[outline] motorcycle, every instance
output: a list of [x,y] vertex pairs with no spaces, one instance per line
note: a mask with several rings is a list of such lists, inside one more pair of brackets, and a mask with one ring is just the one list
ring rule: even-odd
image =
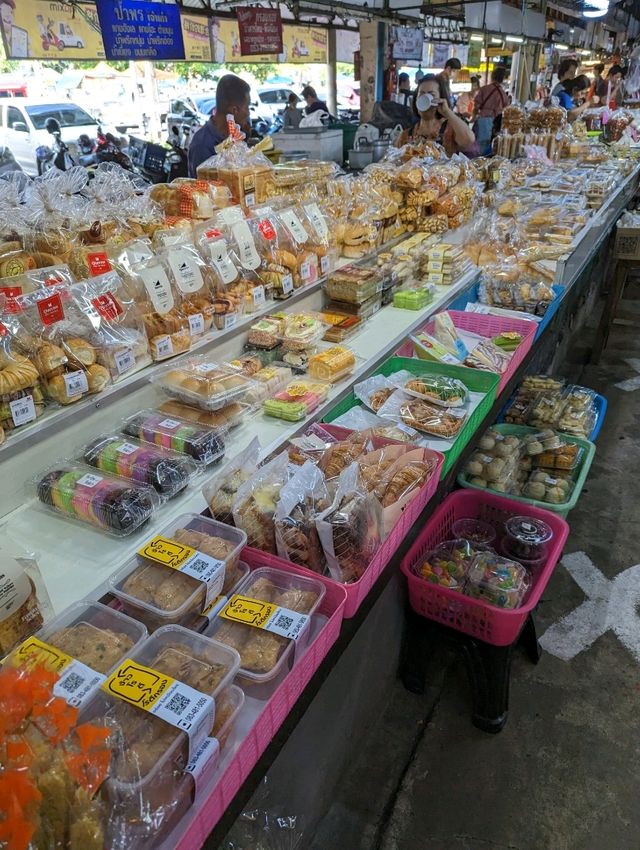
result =
[[78,153],[78,164],[86,168],[90,168],[97,164],[96,145],[86,134],[82,134],[78,139],[77,143]]
[[182,134],[177,126],[172,126],[168,142],[172,150],[167,153],[164,163],[164,170],[166,177],[166,182],[170,182],[179,177],[188,177],[188,155],[187,151],[189,135],[189,128],[182,127]]
[[58,121],[50,116],[45,123],[45,128],[48,133],[53,136],[52,146],[39,146],[36,151],[36,154],[39,176],[50,170],[55,168],[61,171],[67,171],[76,164],[71,155],[68,147],[61,137],[61,129]]
[[123,149],[122,142],[110,133],[104,133],[99,126],[97,134],[95,153],[96,160],[98,164],[107,162],[111,162],[115,163],[124,169],[131,172],[135,172],[136,170],[131,159]]

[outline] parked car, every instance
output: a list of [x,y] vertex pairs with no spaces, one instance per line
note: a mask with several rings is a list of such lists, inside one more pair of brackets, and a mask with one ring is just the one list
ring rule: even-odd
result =
[[216,101],[215,91],[204,93],[186,95],[171,101],[166,120],[166,126],[167,134],[171,137],[174,126],[181,134],[187,128],[195,129],[204,125],[215,109]]
[[286,106],[289,96],[293,93],[293,89],[280,86],[270,86],[268,87],[259,87],[256,92],[252,91],[251,116],[252,119],[261,119],[271,124],[277,115],[281,114]]
[[47,119],[54,118],[60,125],[62,141],[66,143],[73,158],[77,158],[77,139],[83,133],[94,139],[98,129],[98,124],[89,113],[71,101],[52,102],[35,100],[27,98],[0,99],[0,145],[6,145],[11,151],[17,162],[26,173],[33,176],[38,174],[36,151],[39,146],[50,146],[51,138],[45,127]]

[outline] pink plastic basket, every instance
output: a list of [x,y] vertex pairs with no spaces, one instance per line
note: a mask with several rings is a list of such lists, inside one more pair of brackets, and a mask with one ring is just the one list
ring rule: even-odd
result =
[[[328,588],[317,613],[325,615],[328,621],[267,702],[264,708],[210,794],[205,799],[197,800],[187,816],[185,826],[174,846],[175,850],[200,850],[209,835],[280,727],[325,657],[339,636],[347,594],[342,586],[313,574]],[[253,569],[267,566],[302,575],[309,572],[265,554],[244,548],[242,559]]]
[[[434,458],[436,465],[433,475],[420,490],[417,496],[408,504],[397,522],[360,579],[350,584],[342,584],[326,577],[322,580],[344,589],[347,595],[347,600],[344,611],[344,618],[348,619],[353,617],[378,578],[436,491],[445,457],[441,453],[427,449],[428,454]],[[269,563],[290,566],[288,561],[247,547],[244,551],[269,559]],[[344,439],[352,432],[347,429],[323,424],[322,427],[339,439]],[[375,448],[397,443],[396,441],[374,438],[372,442]],[[317,573],[300,567],[299,572],[306,575],[317,577]]]
[[[537,323],[524,319],[508,318],[462,311],[450,310],[449,314],[455,326],[465,331],[489,338],[497,336],[504,332],[513,331],[520,333],[522,337],[521,343],[513,353],[508,367],[501,377],[498,388],[498,394],[502,391],[521,363],[533,344],[537,328]],[[415,357],[413,344],[409,341],[404,343],[396,352],[396,356]],[[428,332],[433,331],[434,321],[433,317],[417,330]]]
[[[401,563],[401,569],[408,579],[410,604],[414,611],[428,618],[497,646],[505,646],[514,642],[529,614],[536,606],[562,553],[569,531],[569,526],[562,518],[548,511],[482,492],[461,490],[451,493],[432,515]],[[438,586],[415,575],[413,569],[436,545],[452,537],[451,528],[454,522],[461,518],[482,519],[498,528],[509,517],[524,515],[544,520],[554,532],[545,566],[532,579],[532,585],[521,608],[510,610],[495,607],[451,589]]]

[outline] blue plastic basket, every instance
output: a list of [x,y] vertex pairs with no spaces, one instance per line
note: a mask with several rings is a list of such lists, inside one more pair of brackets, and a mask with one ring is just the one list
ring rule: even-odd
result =
[[[562,297],[565,292],[565,287],[558,285],[553,285],[552,288],[556,296],[547,309],[546,313],[538,324],[534,340],[538,338],[544,329],[549,323],[559,308]],[[478,299],[479,284],[476,282],[456,298],[448,307],[448,309],[464,311],[468,303],[476,303]]]
[[[595,442],[601,430],[606,414],[608,404],[606,398],[600,394],[596,394],[593,401],[596,414],[596,418],[594,426],[587,439],[591,442]],[[496,424],[504,423],[506,411],[508,410],[515,396],[515,392],[503,406],[496,420]]]

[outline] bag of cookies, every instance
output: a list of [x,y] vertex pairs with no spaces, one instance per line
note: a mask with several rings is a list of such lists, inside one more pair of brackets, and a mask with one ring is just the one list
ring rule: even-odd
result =
[[164,248],[158,255],[168,271],[171,282],[180,299],[180,311],[187,316],[191,338],[199,338],[212,327],[215,317],[216,280],[212,269],[207,265],[194,245],[183,240]]
[[14,314],[2,311],[0,315],[0,443],[4,442],[6,433],[34,421],[44,411],[45,403],[39,372],[33,360],[26,356],[30,349],[30,340],[25,334]]
[[217,474],[210,479],[202,488],[203,495],[208,505],[211,516],[215,519],[230,525],[234,525],[233,510],[233,505],[240,487],[252,477],[258,468],[258,462],[261,450],[258,438],[254,438],[245,449],[227,461]]
[[294,277],[297,273],[298,263],[294,245],[289,239],[285,228],[271,206],[252,209],[247,222],[252,234],[255,246],[261,262],[257,272],[266,287],[266,292],[272,294],[275,299],[282,300],[288,298],[294,290]]
[[276,555],[276,546],[274,517],[281,491],[288,479],[288,455],[285,450],[256,471],[253,476],[239,487],[233,505],[234,525],[247,533],[247,545]]
[[[244,311],[244,289],[240,286],[242,282],[242,267],[232,245],[226,237],[220,225],[215,221],[206,223],[196,229],[197,243],[201,254],[214,273],[216,294],[213,302],[215,326],[221,330],[233,327]],[[238,294],[238,285],[242,290],[242,294]]]
[[334,580],[344,583],[351,583],[361,578],[374,556],[384,538],[384,524],[381,504],[374,494],[367,491],[361,480],[358,463],[353,463],[341,474],[336,494],[332,505],[317,517],[316,525],[331,576]]
[[403,423],[396,423],[377,415],[371,411],[357,405],[335,419],[332,424],[357,432],[361,438],[379,437],[405,443],[418,443],[420,439],[418,432]]
[[326,561],[316,527],[316,517],[328,507],[331,502],[323,474],[312,461],[308,460],[299,467],[287,483],[282,488],[274,516],[275,536],[278,555],[287,560],[321,574],[325,571]]
[[226,288],[226,293],[238,301],[241,306],[241,312],[250,314],[259,310],[272,296],[273,287],[269,279],[263,279],[261,272],[263,261],[257,249],[254,233],[241,208],[236,206],[221,211],[217,216],[218,225],[230,248],[235,264],[239,271],[239,278]]
[[314,241],[311,237],[309,226],[299,217],[297,207],[290,207],[277,210],[274,214],[283,227],[296,259],[296,266],[293,272],[293,282],[296,289],[306,284],[315,282],[321,274],[318,255],[314,250]]
[[309,241],[306,248],[318,257],[318,276],[326,276],[331,270],[336,258],[331,242],[330,234],[333,223],[326,208],[315,199],[311,198],[305,200],[297,205],[296,210],[298,216],[309,236]]
[[445,441],[453,440],[461,430],[467,418],[467,412],[462,408],[444,408],[427,401],[412,397],[401,390],[397,390],[377,412],[380,417],[390,419],[395,422],[404,424],[424,434],[439,438]]
[[53,616],[53,609],[35,557],[13,542],[5,534],[0,551],[0,573],[3,579],[0,589],[0,653],[3,657],[24,640],[36,632],[45,622]]

